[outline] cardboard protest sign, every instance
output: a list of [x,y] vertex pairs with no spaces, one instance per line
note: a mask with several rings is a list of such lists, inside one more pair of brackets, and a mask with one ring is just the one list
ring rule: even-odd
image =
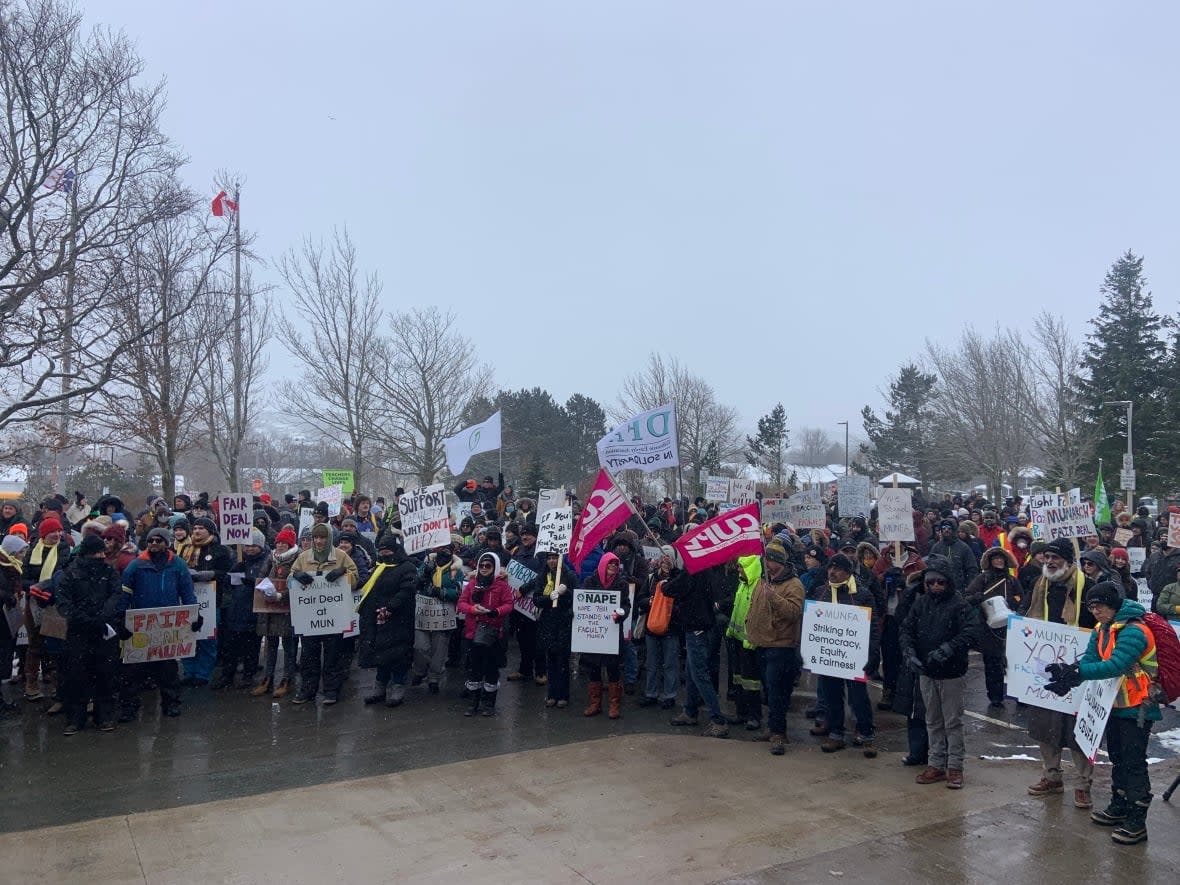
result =
[[857,516],[868,519],[871,511],[870,492],[870,480],[868,476],[850,475],[837,477],[837,513],[842,518],[853,517]]
[[788,523],[797,531],[805,531],[815,529],[823,530],[826,526],[826,511],[819,489],[811,489],[798,492],[790,497],[787,502],[788,512]]
[[1011,614],[1009,618],[1006,639],[1007,678],[1007,694],[1022,703],[1072,715],[1078,710],[1079,689],[1075,688],[1063,698],[1046,690],[1044,686],[1050,681],[1044,667],[1054,663],[1072,664],[1086,651],[1091,631],[1060,624]]
[[1167,540],[1167,545],[1169,548],[1180,547],[1180,514],[1172,513],[1169,516]]
[[1074,730],[1074,736],[1078,746],[1090,762],[1094,762],[1123,677],[1111,678],[1113,679],[1087,681],[1073,691],[1080,692],[1079,706]]
[[185,605],[150,608],[130,609],[125,612],[124,626],[134,635],[121,643],[122,663],[130,664],[179,659],[193,657],[196,653],[197,634],[192,631],[192,624],[196,621],[198,609],[196,605]]
[[866,607],[809,600],[805,602],[800,652],[803,658],[804,668],[814,673],[846,680],[865,682],[867,678],[864,669],[868,662],[871,628],[871,609]]
[[529,568],[518,560],[512,559],[506,564],[507,581],[513,590],[518,590],[525,585],[537,577],[537,572]]
[[1081,538],[1096,534],[1092,513],[1088,504],[1080,503],[1070,503],[1066,497],[1058,494],[1036,494],[1029,497],[1030,516],[1034,539],[1050,541],[1060,538]]
[[419,630],[432,631],[453,630],[457,624],[457,618],[455,606],[442,600],[421,595],[416,595],[415,628]]
[[735,478],[730,481],[730,487],[728,503],[734,504],[735,508],[756,502],[756,484],[754,480],[739,479]]
[[333,485],[324,487],[317,490],[316,497],[317,502],[325,502],[328,506],[328,515],[332,517],[340,515],[343,498],[343,490],[340,484]]
[[916,541],[913,522],[912,490],[900,488],[885,488],[880,491],[877,504],[878,512],[879,538],[884,542],[911,542]]
[[1123,546],[1135,536],[1132,530],[1128,528],[1119,528],[1114,533],[1113,539],[1116,545]]
[[329,583],[323,574],[317,574],[310,585],[304,586],[301,582],[293,581],[289,584],[292,628],[296,634],[305,636],[341,634],[351,628],[355,605],[351,589],[345,577]]
[[563,556],[568,552],[573,531],[573,523],[572,508],[568,506],[563,506],[551,510],[540,517],[538,524],[538,535],[535,549],[538,554],[544,552],[557,552]]
[[340,485],[343,495],[350,495],[355,491],[354,480],[354,472],[351,470],[331,470],[325,469],[321,471],[321,480],[324,487],[331,487],[335,485]]
[[619,654],[621,625],[614,622],[611,615],[621,607],[621,592],[585,589],[575,589],[573,600],[573,626],[571,650],[575,653]]
[[770,498],[764,497],[761,501],[761,518],[763,523],[771,525],[778,523],[788,524],[790,512],[788,503],[790,499],[783,497],[774,497]]
[[541,489],[538,496],[537,503],[537,512],[538,518],[550,510],[566,505],[566,497],[564,489]]
[[675,410],[674,405],[668,404],[639,414],[618,426],[598,441],[597,448],[600,464],[609,471],[616,472],[631,469],[637,469],[645,473],[679,465]]
[[439,483],[428,486],[409,490],[399,498],[398,506],[402,521],[403,540],[406,553],[411,555],[450,543],[450,527],[445,488]]
[[729,501],[730,489],[730,480],[726,477],[706,477],[704,495],[707,503],[720,503]]
[[288,598],[279,599],[274,595],[268,595],[266,591],[270,590],[277,593],[276,585],[268,578],[264,578],[257,582],[254,589],[253,612],[260,614],[289,614],[290,606]]
[[225,545],[240,544],[248,544],[252,525],[252,496],[245,494],[219,495],[219,532],[221,543]]
[[195,635],[199,641],[216,637],[217,631],[218,608],[216,602],[216,582],[209,582],[193,582],[194,593],[197,601],[198,613],[203,619],[202,628]]
[[471,518],[472,510],[472,502],[458,502],[455,508],[455,523],[456,527],[460,526],[465,518]]

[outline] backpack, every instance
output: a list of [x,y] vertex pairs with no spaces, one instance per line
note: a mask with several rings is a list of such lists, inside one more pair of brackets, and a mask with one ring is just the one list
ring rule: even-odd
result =
[[1163,690],[1168,704],[1180,697],[1180,641],[1170,623],[1155,612],[1147,612],[1141,620],[1144,626],[1150,630],[1155,640],[1158,670],[1155,681]]
[[670,626],[673,604],[673,600],[663,593],[664,581],[658,581],[653,592],[650,608],[647,616],[645,628],[647,633],[657,636],[662,636],[666,634]]

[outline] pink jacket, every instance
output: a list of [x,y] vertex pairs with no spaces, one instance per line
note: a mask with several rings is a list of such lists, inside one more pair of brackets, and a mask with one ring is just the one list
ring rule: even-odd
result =
[[489,556],[496,561],[495,578],[490,586],[484,588],[481,603],[485,608],[492,609],[495,614],[480,614],[475,612],[472,594],[476,587],[476,575],[470,578],[463,589],[456,609],[466,616],[464,622],[464,637],[469,640],[474,639],[477,623],[486,623],[495,625],[502,633],[505,620],[514,609],[514,597],[512,589],[505,579],[499,576],[499,559],[493,554],[487,553],[480,557]]

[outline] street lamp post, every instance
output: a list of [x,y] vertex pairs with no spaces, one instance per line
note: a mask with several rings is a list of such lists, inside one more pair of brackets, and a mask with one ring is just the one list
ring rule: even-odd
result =
[[847,421],[836,422],[845,427],[845,476],[849,475],[849,422]]
[[[1132,427],[1133,409],[1133,402],[1128,400],[1123,401],[1111,401],[1103,402],[1102,406],[1110,406],[1125,407],[1126,411],[1127,431],[1127,450],[1123,469],[1123,473],[1134,472],[1133,451],[1133,431]],[[1127,498],[1127,507],[1129,512],[1134,513],[1134,508],[1133,504],[1135,489],[1125,489]],[[1134,481],[1130,485],[1135,485]]]

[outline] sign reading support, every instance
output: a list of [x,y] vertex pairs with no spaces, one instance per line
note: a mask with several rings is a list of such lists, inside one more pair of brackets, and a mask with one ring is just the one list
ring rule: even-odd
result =
[[1094,762],[1123,677],[1119,677],[1103,680],[1092,680],[1085,682],[1078,688],[1073,691],[1081,692],[1074,731],[1074,736],[1078,746],[1090,762]]
[[868,662],[871,633],[871,609],[867,607],[807,600],[804,605],[801,646],[804,667],[815,674],[862,682],[868,681],[864,669]]
[[406,553],[411,555],[437,547],[450,544],[450,525],[444,485],[440,483],[410,490],[399,498],[398,507],[402,522],[403,540]]
[[123,664],[132,664],[188,658],[195,656],[197,635],[191,629],[197,617],[198,606],[192,605],[152,608],[130,609],[125,612],[125,627],[134,635],[121,643],[121,655]]
[[252,524],[252,500],[250,495],[243,494],[219,495],[219,531],[221,543],[227,545],[249,543]]
[[1091,631],[1066,625],[1015,615],[1009,615],[1005,651],[1007,662],[1006,682],[1008,695],[1022,703],[1071,715],[1078,710],[1080,689],[1076,688],[1062,698],[1046,689],[1045,685],[1051,680],[1044,668],[1053,663],[1072,664],[1086,651]]
[[351,590],[345,577],[329,583],[323,574],[317,574],[310,585],[305,586],[297,581],[290,581],[291,620],[294,633],[305,636],[343,634],[351,628],[354,604]]
[[612,615],[621,605],[621,592],[589,589],[574,589],[571,652],[618,655],[620,650],[620,624],[613,622]]

